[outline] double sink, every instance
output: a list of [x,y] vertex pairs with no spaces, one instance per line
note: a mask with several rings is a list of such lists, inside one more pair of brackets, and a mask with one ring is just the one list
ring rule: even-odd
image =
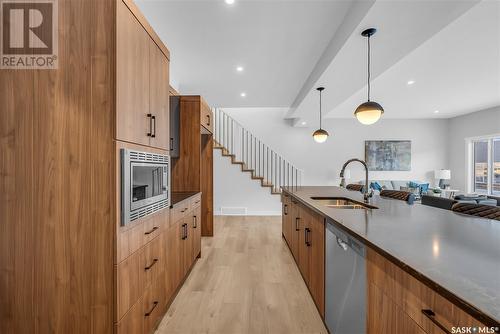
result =
[[370,205],[366,203],[358,202],[348,198],[342,197],[311,197],[311,199],[321,205],[332,208],[343,209],[363,209],[365,210],[378,209],[377,207]]

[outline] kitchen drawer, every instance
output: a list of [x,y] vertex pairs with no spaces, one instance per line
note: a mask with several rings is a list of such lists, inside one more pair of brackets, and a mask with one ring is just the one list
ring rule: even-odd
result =
[[161,286],[162,280],[158,278],[155,280],[154,284],[149,285],[144,294],[143,299],[143,308],[144,326],[143,333],[147,334],[152,333],[161,319],[166,304],[163,290]]
[[144,278],[143,286],[145,287],[151,284],[151,282],[163,272],[165,267],[166,258],[166,254],[163,254],[162,249],[163,236],[161,234],[145,246],[141,253],[141,268],[143,272]]
[[201,205],[201,193],[196,195],[195,195],[190,198],[190,210],[194,210],[195,209]]
[[143,225],[143,245],[149,242],[158,236],[162,231],[164,226],[168,226],[169,214],[169,208],[163,210],[158,213],[151,216],[151,219],[146,220]]
[[115,325],[117,334],[134,334],[143,333],[144,324],[143,303],[143,298],[141,297],[119,322]]
[[166,256],[162,251],[162,236],[160,235],[123,261],[116,266],[117,288],[117,320],[121,319],[130,308],[140,297],[143,293],[145,288],[157,277],[164,271]]
[[[373,250],[369,249],[367,253],[368,265],[368,281],[376,286],[418,324],[422,328],[428,333],[444,333],[438,326],[443,326],[447,331],[451,332],[451,327],[456,326],[485,326],[460,308],[399,267],[388,260]],[[427,309],[427,315],[422,312]]]
[[174,224],[180,220],[184,218],[185,214],[187,214],[190,209],[190,201],[191,200],[187,199],[174,205],[174,207],[170,210],[172,210],[171,217],[171,225]]
[[119,227],[118,230],[117,242],[116,259],[115,263],[119,263],[128,257],[139,249],[144,245],[158,236],[164,227],[164,226],[168,226],[169,216],[170,216],[168,207],[150,216],[145,217],[133,223],[129,226]]

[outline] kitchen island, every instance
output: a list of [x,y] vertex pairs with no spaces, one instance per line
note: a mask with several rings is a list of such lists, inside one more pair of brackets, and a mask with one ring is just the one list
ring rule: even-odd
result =
[[[283,235],[292,252],[322,316],[324,317],[324,289],[310,286],[311,279],[319,275],[325,277],[324,256],[321,262],[316,259],[322,254],[304,259],[304,252],[312,252],[306,248],[317,248],[316,254],[325,251],[324,224],[332,224],[366,246],[366,326],[368,333],[428,333],[457,332],[458,326],[492,329],[500,323],[500,222],[457,214],[453,212],[417,204],[409,205],[405,202],[373,196],[369,203],[370,209],[328,206],[318,198],[334,197],[347,199],[363,204],[363,197],[361,193],[337,187],[311,187],[283,188]],[[322,224],[323,232],[313,233]]]

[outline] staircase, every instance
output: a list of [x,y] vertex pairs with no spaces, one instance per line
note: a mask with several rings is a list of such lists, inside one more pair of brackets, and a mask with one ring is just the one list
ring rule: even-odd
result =
[[242,172],[249,173],[250,177],[260,183],[262,187],[270,188],[271,194],[281,194],[281,187],[296,187],[301,185],[302,181],[303,171],[299,169],[263,142],[253,134],[219,108],[213,110],[215,116],[214,131],[215,140],[214,149],[218,149],[222,151],[222,155],[229,158],[232,164],[239,165]]

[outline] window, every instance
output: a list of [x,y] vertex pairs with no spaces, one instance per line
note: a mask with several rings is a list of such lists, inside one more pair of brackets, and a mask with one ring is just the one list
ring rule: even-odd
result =
[[473,192],[481,194],[500,195],[500,137],[492,137],[473,141],[472,142],[472,188]]

